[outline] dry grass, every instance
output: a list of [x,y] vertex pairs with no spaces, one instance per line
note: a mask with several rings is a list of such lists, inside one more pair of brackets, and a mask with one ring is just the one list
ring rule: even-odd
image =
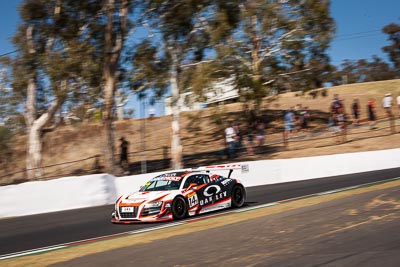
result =
[[[400,147],[400,142],[397,134],[391,135],[388,126],[388,122],[382,121],[378,124],[379,129],[375,131],[369,131],[367,125],[350,130],[349,142],[337,145],[331,133],[325,131],[327,114],[332,97],[336,94],[343,98],[346,109],[350,113],[350,106],[354,97],[359,98],[362,108],[361,119],[366,119],[366,107],[367,99],[371,97],[375,98],[378,105],[377,112],[379,117],[384,117],[381,101],[385,93],[391,92],[394,98],[400,95],[400,79],[387,81],[345,85],[327,89],[328,97],[319,96],[313,100],[309,95],[301,96],[294,92],[279,95],[275,100],[265,99],[263,105],[263,117],[267,122],[267,129],[266,144],[258,154],[252,156],[242,153],[235,161],[302,157],[340,153],[396,148]],[[194,112],[182,112],[181,117],[181,133],[185,167],[217,163],[228,162],[222,154],[224,147],[223,132],[226,122],[233,119],[243,121],[243,105],[239,103],[234,103],[223,106],[213,107]],[[55,131],[46,134],[43,150],[43,166],[72,162],[49,168],[45,168],[45,175],[49,177],[57,177],[75,174],[84,174],[92,171],[95,161],[93,156],[103,154],[102,125],[93,123],[61,127]],[[138,119],[115,122],[115,144],[118,145],[119,136],[125,136],[130,143],[130,159],[132,173],[140,173],[140,160],[146,158],[149,172],[169,168],[169,148],[171,140],[171,116],[164,116],[146,120]],[[308,107],[312,115],[311,128],[320,134],[311,137],[294,139],[286,150],[280,142],[282,135],[282,111],[297,104]],[[0,184],[6,184],[14,182],[23,181],[24,172],[14,175],[2,176],[6,174],[23,170],[25,166],[26,136],[17,136],[14,140],[14,151],[12,161],[5,170],[0,170]],[[141,143],[142,137],[142,128],[145,123],[145,144]],[[394,115],[400,114],[396,107]],[[141,153],[144,147],[145,153]]]

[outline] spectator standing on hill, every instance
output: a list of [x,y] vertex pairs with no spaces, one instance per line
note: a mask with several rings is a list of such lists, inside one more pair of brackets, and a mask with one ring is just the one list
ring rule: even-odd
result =
[[390,124],[391,132],[394,133],[396,132],[395,128],[395,124],[394,117],[392,111],[392,104],[393,100],[392,95],[391,93],[387,93],[383,99],[382,101],[382,105],[384,109],[386,114],[389,119]]
[[332,128],[334,133],[336,136],[336,142],[340,142],[341,140],[341,136],[344,140],[345,137],[343,137],[346,134],[345,129],[345,115],[344,110],[343,99],[339,98],[339,94],[335,94],[330,107],[331,117]]
[[148,112],[149,112],[149,116],[150,118],[154,118],[155,116],[155,114],[156,112],[154,107],[151,107]]
[[234,158],[235,157],[236,141],[237,138],[235,130],[233,127],[233,123],[231,123],[225,130],[225,139],[227,155],[228,159]]
[[354,121],[354,124],[358,126],[359,125],[360,111],[360,107],[359,100],[358,98],[354,98],[352,105],[352,113]]
[[295,127],[295,116],[293,112],[293,108],[289,108],[291,109],[287,110],[285,115],[284,116],[284,142],[286,146],[287,144],[287,142],[289,138],[291,132],[293,132]]
[[300,121],[300,130],[305,132],[309,132],[308,126],[308,122],[310,117],[310,115],[308,111],[308,107],[304,107],[302,111],[300,111],[299,119]]
[[376,107],[375,100],[374,98],[370,98],[367,105],[367,110],[369,118],[370,128],[371,129],[375,129],[376,127],[376,116],[375,111]]
[[391,93],[387,93],[386,95],[385,93],[385,96],[382,101],[382,105],[384,109],[387,116],[390,117],[391,117],[392,113],[391,111],[392,105],[392,101],[393,101]]
[[240,125],[239,123],[235,123],[234,122],[233,127],[235,131],[236,136],[235,141],[235,153],[240,152],[242,150],[243,146],[243,142],[244,132],[240,129]]
[[399,117],[400,115],[400,94],[398,97],[397,95],[396,101],[397,99],[397,104],[399,112]]
[[120,159],[119,164],[124,171],[127,172],[128,172],[129,166],[128,156],[129,142],[122,136],[120,139]]
[[331,113],[336,114],[344,113],[344,107],[342,99],[339,98],[338,94],[335,94],[331,104],[330,111]]

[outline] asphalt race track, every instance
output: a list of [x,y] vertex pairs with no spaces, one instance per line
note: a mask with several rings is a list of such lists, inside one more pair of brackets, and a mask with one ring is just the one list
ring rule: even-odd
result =
[[[55,267],[127,266],[210,267],[241,267],[245,266],[264,267],[352,267],[356,266],[369,267],[383,266],[388,267],[398,267],[400,260],[400,234],[398,230],[400,215],[400,179],[389,182],[334,193],[302,198],[280,205],[276,205],[241,213],[233,213],[207,220],[202,220],[178,226],[168,230],[163,230],[141,234],[138,240],[133,236],[110,241],[102,251],[83,251],[91,245],[56,251],[57,252],[17,259],[4,263],[9,264],[17,263],[21,266],[33,265]],[[98,248],[104,242],[99,242],[90,247]]]
[[[114,206],[111,205],[97,207],[21,217],[0,220],[0,255],[18,252],[71,242],[125,232],[157,226],[165,223],[138,224],[130,225],[117,225],[110,223],[110,214]],[[400,168],[391,169],[355,174],[332,177],[298,182],[252,187],[247,189],[248,196],[247,201],[247,206],[254,206],[312,194],[342,188],[400,177]]]

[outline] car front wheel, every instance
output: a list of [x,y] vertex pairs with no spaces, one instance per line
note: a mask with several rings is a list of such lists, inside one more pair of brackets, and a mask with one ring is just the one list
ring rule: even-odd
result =
[[187,206],[186,202],[183,197],[179,196],[177,197],[176,197],[172,203],[171,209],[173,217],[176,220],[184,219],[187,215]]

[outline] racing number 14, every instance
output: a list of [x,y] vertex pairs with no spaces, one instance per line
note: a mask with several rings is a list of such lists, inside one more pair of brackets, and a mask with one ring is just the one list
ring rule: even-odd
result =
[[199,203],[198,198],[196,193],[193,193],[195,194],[189,196],[188,198],[189,208],[191,208]]

